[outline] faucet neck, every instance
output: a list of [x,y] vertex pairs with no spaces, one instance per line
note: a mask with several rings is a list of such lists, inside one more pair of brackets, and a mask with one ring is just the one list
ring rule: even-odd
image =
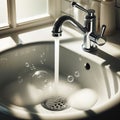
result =
[[69,16],[66,15],[62,16],[56,20],[56,21],[53,26],[52,35],[55,37],[61,36],[62,34],[62,26],[64,22],[68,21],[72,23],[74,25],[75,24],[81,31],[85,33],[86,32],[86,28],[84,27],[73,18],[70,16]]
[[90,35],[92,34],[96,34],[96,16],[94,15],[94,11],[90,10],[88,11],[91,11],[90,14],[89,14],[85,17],[85,21],[84,24],[87,30],[86,35],[85,33],[84,38],[83,45],[82,46],[85,51],[94,51],[96,48],[96,44],[95,43],[91,41]]
[[96,30],[96,16],[95,15],[89,16],[91,15],[87,15],[85,18],[85,20],[84,24],[87,30],[87,32],[94,32],[95,34]]

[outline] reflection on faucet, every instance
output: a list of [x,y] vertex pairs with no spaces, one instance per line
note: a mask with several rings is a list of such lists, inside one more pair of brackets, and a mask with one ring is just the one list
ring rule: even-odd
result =
[[101,33],[100,35],[96,34],[96,17],[94,13],[96,12],[92,9],[87,10],[82,7],[75,2],[72,2],[72,6],[75,7],[76,7],[83,11],[87,13],[86,17],[85,18],[85,26],[83,26],[73,18],[70,16],[66,15],[62,16],[59,18],[57,20],[54,24],[52,32],[54,37],[57,37],[62,35],[62,28],[61,30],[62,25],[65,21],[69,21],[70,22],[74,25],[78,27],[84,34],[84,39],[83,44],[82,46],[84,50],[90,52],[96,50],[98,44],[100,46],[105,44],[104,32],[105,32],[106,27],[104,24],[102,27]]

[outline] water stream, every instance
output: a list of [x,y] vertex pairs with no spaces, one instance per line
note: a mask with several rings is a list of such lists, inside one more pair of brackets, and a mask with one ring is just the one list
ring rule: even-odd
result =
[[57,86],[59,82],[59,45],[60,41],[59,43],[59,38],[56,38],[55,41],[55,54],[54,59],[55,63],[54,66],[55,64],[54,68],[55,66],[54,71],[55,71],[54,74],[54,81]]

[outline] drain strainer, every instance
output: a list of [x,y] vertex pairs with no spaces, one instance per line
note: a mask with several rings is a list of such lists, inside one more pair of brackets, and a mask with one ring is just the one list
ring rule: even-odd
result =
[[61,111],[68,108],[69,106],[68,107],[67,102],[65,98],[57,96],[58,97],[54,97],[47,99],[41,103],[42,106],[47,109],[53,111]]

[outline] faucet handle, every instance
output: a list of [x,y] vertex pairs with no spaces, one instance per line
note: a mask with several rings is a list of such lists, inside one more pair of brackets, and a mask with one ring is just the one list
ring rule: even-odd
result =
[[102,25],[101,32],[100,36],[103,37],[106,29],[106,25]]
[[100,46],[104,45],[106,42],[106,37],[105,39],[104,34],[106,29],[106,25],[102,25],[101,31],[100,35],[96,35],[95,33],[91,33],[89,37],[90,37],[90,40]]
[[106,42],[106,40],[104,38],[100,37],[96,40],[97,45],[101,46],[105,44]]
[[106,41],[104,35],[106,29],[106,25],[102,25],[101,32],[101,33],[97,40],[96,39],[96,43],[100,46],[104,45]]
[[93,9],[88,9],[88,10],[81,6],[77,3],[76,2],[72,2],[72,6],[77,8],[83,11],[89,15],[90,17],[94,17],[95,15],[94,16],[95,10]]
[[88,13],[88,11],[77,3],[76,2],[72,2],[72,6],[77,8],[87,13]]

